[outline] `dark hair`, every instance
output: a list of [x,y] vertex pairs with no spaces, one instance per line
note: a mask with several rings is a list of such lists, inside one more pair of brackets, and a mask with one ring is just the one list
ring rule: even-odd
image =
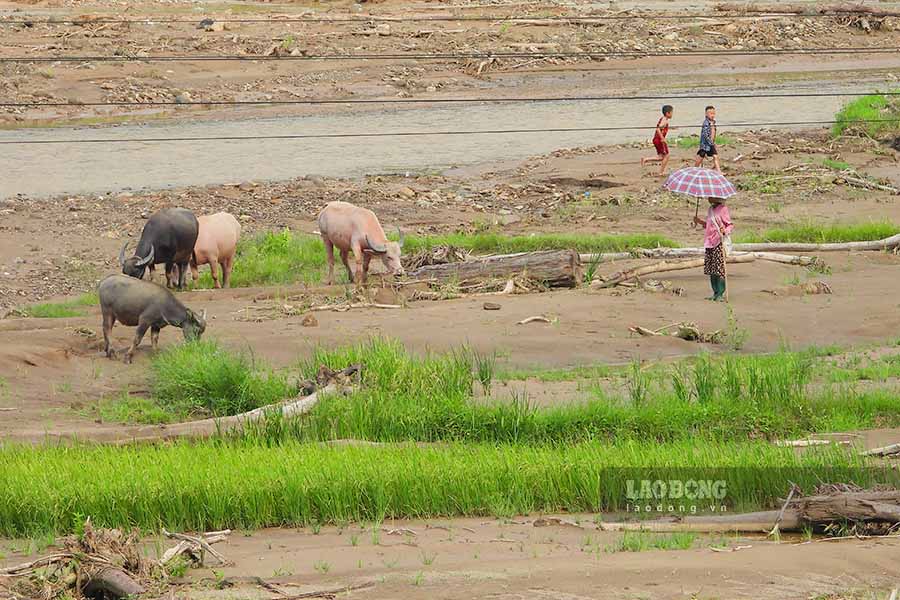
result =
[[715,109],[715,107],[711,105],[707,106],[706,105],[705,111],[708,111],[712,109]]
[[663,105],[662,108],[662,114],[665,115],[668,113],[673,111],[673,106],[669,105]]

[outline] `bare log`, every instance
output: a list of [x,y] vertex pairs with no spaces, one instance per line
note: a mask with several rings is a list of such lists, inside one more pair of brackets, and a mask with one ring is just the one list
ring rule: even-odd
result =
[[827,523],[839,520],[862,521],[885,521],[895,523],[900,521],[900,491],[886,491],[884,492],[853,492],[828,495],[801,497],[791,502],[790,509],[795,511],[802,515],[803,519],[811,523]]
[[462,262],[424,266],[409,273],[409,279],[419,280],[432,278],[441,281],[455,280],[462,284],[494,279],[508,280],[517,276],[524,276],[553,287],[575,287],[582,281],[582,268],[578,253],[572,250],[555,250],[480,257]]
[[[704,259],[696,259],[676,262],[664,261],[615,273],[607,278],[592,283],[592,287],[599,289],[613,287],[623,282],[650,274],[697,268],[704,266]],[[756,260],[752,255],[738,255],[729,257],[728,256],[727,263],[743,263],[752,262]]]
[[108,566],[90,577],[82,591],[89,597],[105,597],[117,599],[124,598],[135,598],[145,593],[146,589],[138,583],[122,570]]
[[339,388],[334,384],[330,384],[324,388],[304,397],[277,405],[264,406],[238,415],[187,422],[161,426],[143,427],[133,432],[129,438],[117,443],[126,444],[142,441],[153,441],[187,437],[192,438],[203,438],[210,437],[216,434],[236,430],[246,425],[260,420],[267,415],[272,413],[287,417],[303,414],[310,411],[316,405],[323,395],[335,392]]
[[[806,265],[814,262],[816,258],[776,254],[780,252],[802,252],[806,253],[844,251],[877,251],[890,250],[900,247],[900,234],[880,240],[837,243],[782,243],[774,242],[733,244],[734,257],[747,252],[762,260],[768,260],[790,264]],[[580,258],[584,263],[596,260],[624,260],[638,258],[682,258],[703,255],[704,248],[655,248],[651,249],[636,249],[630,252],[591,254],[581,254]]]
[[851,521],[875,521],[893,523],[900,523],[900,491],[871,492],[867,491],[791,498],[785,504],[781,511],[767,511],[735,515],[689,516],[682,519],[663,519],[651,521],[600,523],[601,530],[620,531],[643,530],[659,532],[691,531],[696,532],[725,532],[732,531],[769,533],[777,526],[780,531],[796,531],[810,525],[825,525],[836,522]]
[[900,12],[882,10],[861,4],[822,5],[818,6],[801,5],[745,6],[736,7],[732,4],[723,3],[715,6],[715,10],[725,12],[738,11],[742,13],[768,14],[775,13],[779,15],[787,14],[806,15],[819,13],[824,14],[863,15],[873,17],[900,17]]
[[887,446],[871,449],[863,452],[862,454],[868,456],[889,456],[893,455],[900,454],[900,443],[896,443]]
[[[710,533],[743,532],[753,532],[768,533],[774,527],[780,511],[764,511],[760,512],[723,516],[688,516],[679,520],[665,519],[648,521],[618,522],[604,522],[599,525],[601,530],[612,531],[631,531],[644,530],[654,532],[687,532]],[[787,511],[782,518],[780,526],[781,530],[792,529],[799,529],[801,525],[796,512]]]
[[734,250],[747,252],[766,251],[801,252],[861,251],[877,251],[890,250],[900,246],[900,234],[898,234],[881,240],[838,243],[824,243],[820,244],[810,243],[760,243],[734,244]]
[[894,187],[876,183],[863,179],[850,176],[844,175],[840,177],[848,184],[852,186],[885,191],[894,194],[900,194],[900,189]]
[[[627,260],[639,258],[688,258],[705,255],[705,248],[656,248],[654,249],[639,249],[632,252],[592,254],[581,254],[580,258],[583,263],[588,263],[598,260],[604,261]],[[785,264],[804,266],[811,266],[819,261],[814,257],[783,254],[771,252],[735,252],[732,256],[752,255],[756,259]]]

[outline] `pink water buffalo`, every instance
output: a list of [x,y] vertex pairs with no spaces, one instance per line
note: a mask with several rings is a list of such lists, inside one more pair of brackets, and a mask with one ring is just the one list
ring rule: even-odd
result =
[[[193,280],[199,279],[198,266],[209,263],[212,278],[216,288],[229,287],[230,280],[236,248],[241,233],[241,225],[233,215],[225,212],[220,212],[215,214],[199,217],[199,232],[190,263]],[[219,265],[222,270],[222,284],[220,285],[218,270]]]
[[[400,259],[404,236],[400,232],[400,243],[389,241],[376,215],[370,210],[356,206],[346,202],[335,201],[330,203],[318,214],[318,228],[324,242],[328,260],[328,274],[327,281],[330,286],[334,281],[334,248],[337,247],[350,280],[360,286],[365,283],[370,262],[373,256],[379,257],[387,270],[393,274],[398,275],[404,272]],[[348,257],[352,250],[356,265],[355,276],[350,267]]]

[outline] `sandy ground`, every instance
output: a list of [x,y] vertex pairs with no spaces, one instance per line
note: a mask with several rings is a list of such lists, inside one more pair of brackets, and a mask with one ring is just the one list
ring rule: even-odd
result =
[[[174,594],[177,598],[261,600],[278,597],[254,582],[257,577],[288,595],[360,587],[337,597],[380,600],[493,598],[505,600],[734,599],[774,600],[841,597],[850,590],[890,590],[898,584],[897,561],[900,557],[900,540],[894,539],[802,543],[801,538],[783,538],[780,543],[758,537],[702,536],[691,550],[612,551],[622,534],[597,530],[593,515],[564,515],[567,525],[534,526],[535,517],[521,517],[510,520],[463,519],[419,521],[386,521],[380,525],[350,525],[345,528],[323,527],[317,534],[309,530],[277,529],[233,533],[229,540],[216,546],[233,564],[189,571],[184,581],[191,585]],[[16,563],[26,557],[14,552],[0,563]],[[162,540],[162,549],[171,544]],[[20,545],[9,541],[7,547]]]

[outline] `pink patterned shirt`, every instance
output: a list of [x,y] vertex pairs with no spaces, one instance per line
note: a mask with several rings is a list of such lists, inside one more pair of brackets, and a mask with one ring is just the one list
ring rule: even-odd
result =
[[[727,235],[731,233],[734,227],[727,206],[724,204],[711,205],[707,213],[706,222],[704,244],[704,248],[714,248],[721,243],[719,232],[719,228]],[[718,224],[718,228],[713,220],[714,218]]]

